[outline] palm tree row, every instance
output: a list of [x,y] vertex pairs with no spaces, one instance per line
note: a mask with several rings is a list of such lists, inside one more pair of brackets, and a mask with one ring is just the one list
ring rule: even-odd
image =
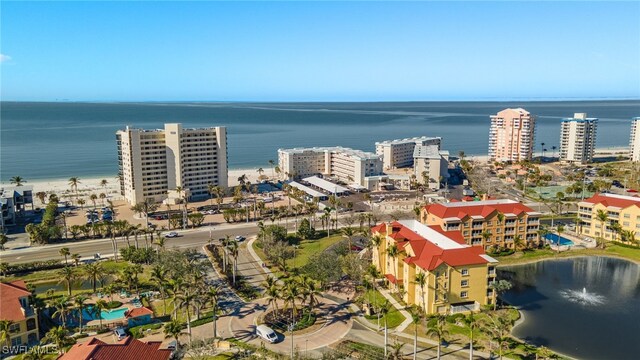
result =
[[310,314],[319,303],[319,298],[321,294],[320,288],[318,282],[305,275],[301,275],[294,278],[289,278],[280,284],[274,277],[269,276],[263,285],[266,290],[265,294],[267,298],[267,308],[265,312],[270,308],[274,311],[274,319],[280,319],[279,313],[278,302],[282,301],[284,306],[283,310],[291,310],[292,319],[283,319],[284,322],[294,322],[297,317],[298,309],[296,302],[298,302],[303,311]]

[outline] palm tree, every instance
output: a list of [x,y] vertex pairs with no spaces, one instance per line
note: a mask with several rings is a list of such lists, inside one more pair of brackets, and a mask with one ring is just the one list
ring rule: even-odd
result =
[[82,295],[79,295],[75,297],[73,302],[77,311],[79,319],[79,333],[82,333],[83,316],[83,312],[85,308],[85,303],[88,299],[87,297]]
[[0,232],[0,250],[5,250],[5,245],[8,241],[9,239],[7,235],[2,232]]
[[350,253],[352,249],[352,239],[355,234],[355,230],[352,228],[350,227],[346,227],[341,230],[343,234],[343,236],[347,238],[348,240],[348,247]]
[[557,148],[556,146],[552,146],[552,152],[553,150],[552,157],[555,158],[555,151]]
[[[388,354],[385,358],[385,359],[394,360],[403,360],[404,358],[402,350],[403,346],[404,348],[404,343],[400,342],[399,343],[396,338],[396,340],[394,344],[388,345],[391,351]],[[414,360],[415,358],[415,350],[414,352]],[[386,347],[385,350],[386,352]]]
[[105,193],[100,193],[99,196],[100,200],[101,198],[102,206],[104,206],[104,202],[106,198],[107,197]]
[[398,289],[398,284],[396,271],[397,269],[396,258],[397,258],[399,254],[399,250],[396,244],[392,244],[387,250],[387,255],[393,259],[393,272],[395,283],[394,283],[396,292]]
[[64,296],[52,302],[51,306],[56,310],[52,314],[53,318],[57,317],[61,322],[62,326],[66,326],[67,320],[67,315],[69,312],[69,298]]
[[212,286],[207,289],[206,296],[207,301],[211,304],[213,316],[213,335],[214,339],[217,338],[217,319],[218,303],[222,290],[220,286]]
[[540,142],[542,153],[541,162],[542,162],[544,157],[544,153],[546,149],[544,149],[545,144],[546,145],[543,141],[541,144]]
[[466,324],[469,329],[469,350],[469,360],[473,360],[473,352],[474,330],[478,327],[478,322],[473,313],[472,312],[463,318],[463,322]]
[[78,267],[81,258],[80,254],[75,253],[71,255],[71,257],[74,262],[76,267]]
[[[279,287],[274,283],[274,284],[266,288],[265,294],[267,298],[267,304],[268,308],[269,306],[273,307],[274,311],[274,317],[277,318],[278,312],[278,302],[281,298],[281,292]],[[268,279],[271,278],[270,276]]]
[[186,289],[184,293],[178,295],[176,299],[177,299],[177,307],[184,308],[186,312],[187,322],[187,330],[190,344],[192,340],[191,325],[191,318],[190,309],[193,305],[198,295],[190,290],[191,289]]
[[65,266],[68,266],[68,256],[71,254],[69,248],[65,247],[64,247],[59,250],[59,255],[64,256],[65,260]]
[[387,316],[391,309],[391,305],[389,301],[385,298],[383,302],[379,307],[378,311],[381,316],[383,316],[384,322],[384,348],[385,353],[384,354],[386,359],[387,354],[388,338],[388,321]]
[[232,240],[227,246],[229,250],[229,255],[233,260],[233,266],[232,270],[233,274],[233,286],[237,285],[236,284],[237,264],[237,262],[239,254],[239,245],[237,241],[233,240]]
[[66,284],[68,295],[70,296],[72,295],[71,290],[72,282],[76,279],[77,275],[76,270],[73,268],[66,266],[65,267],[61,269],[59,274],[61,278],[60,282],[65,282]]
[[270,159],[268,162],[269,164],[272,168],[272,177],[276,176],[274,175],[275,171],[274,167],[275,165],[275,161]]
[[78,197],[78,185],[81,183],[79,178],[77,177],[71,177],[69,180],[69,184],[71,188],[76,194],[76,200]]
[[427,331],[427,335],[436,337],[438,341],[437,350],[437,359],[441,359],[441,348],[442,342],[450,333],[446,330],[446,323],[443,315],[436,315],[436,321],[432,322],[428,326]]
[[46,197],[46,192],[40,191],[42,192],[36,192],[35,196],[39,199],[42,205],[46,205],[46,201],[47,195]]
[[602,249],[606,248],[605,247],[605,224],[608,222],[609,218],[607,212],[601,209],[597,210],[596,218],[601,224],[601,231],[600,233],[602,241],[601,242]]
[[166,298],[167,276],[168,270],[163,267],[164,266],[158,265],[154,265],[156,266],[152,267],[150,277],[152,282],[155,283],[163,299],[163,315],[166,315]]
[[80,205],[83,210],[84,208],[84,204],[85,206],[86,202],[84,199],[77,199],[76,201],[78,205]]
[[176,343],[176,350],[179,350],[179,336],[182,332],[182,325],[177,319],[173,319],[173,320],[169,322],[164,325],[164,330],[165,338],[169,338],[173,337],[175,339]]
[[93,310],[95,314],[99,319],[99,326],[101,330],[102,328],[102,323],[103,319],[102,316],[102,312],[103,310],[107,310],[109,308],[108,303],[104,300],[99,298],[93,306]]
[[412,323],[414,326],[414,341],[413,348],[414,346],[413,356],[413,360],[417,360],[417,344],[418,332],[418,328],[422,321],[422,314],[419,310],[415,310],[411,313],[412,319]]
[[92,286],[93,293],[97,292],[96,291],[96,286],[98,277],[104,272],[104,270],[101,264],[102,263],[91,263],[84,266],[84,272],[91,282]]
[[0,345],[4,345],[8,346],[10,345],[10,341],[11,333],[10,329],[13,324],[13,321],[9,320],[0,320]]
[[60,354],[64,353],[64,345],[67,341],[68,337],[67,329],[62,326],[57,326],[59,327],[54,327],[49,330],[43,339],[46,342],[51,342],[55,344]]
[[499,358],[502,359],[502,351],[505,343],[509,336],[509,333],[511,328],[512,322],[506,315],[502,314],[497,316],[488,316],[487,319],[490,320],[485,323],[485,326],[488,332],[494,340],[496,340],[498,344]]
[[95,194],[91,194],[89,198],[90,200],[93,204],[94,210],[96,207],[96,202],[98,198],[99,197]]
[[25,180],[25,179],[19,176],[15,176],[11,178],[10,179],[10,183],[16,186],[21,186],[28,181]]
[[424,289],[427,283],[428,278],[427,277],[426,273],[425,273],[421,271],[416,274],[414,278],[414,283],[418,285],[421,291],[422,300],[423,300],[422,308],[425,313],[427,311],[426,306],[426,296],[424,292]]
[[511,289],[513,285],[508,281],[506,280],[498,280],[500,281],[495,281],[491,283],[490,283],[488,287],[493,290],[493,310],[495,311],[497,307],[497,304],[498,296],[502,293]]
[[106,190],[106,189],[108,182],[106,179],[102,179],[100,182],[100,186],[104,189]]

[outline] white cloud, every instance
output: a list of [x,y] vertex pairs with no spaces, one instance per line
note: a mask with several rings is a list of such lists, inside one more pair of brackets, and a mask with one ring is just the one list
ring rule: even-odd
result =
[[11,60],[11,57],[3,54],[0,54],[0,62],[6,62]]

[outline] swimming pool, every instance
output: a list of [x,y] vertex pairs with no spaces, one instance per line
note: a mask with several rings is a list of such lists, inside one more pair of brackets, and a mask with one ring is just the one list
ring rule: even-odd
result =
[[[84,325],[89,321],[94,320],[98,320],[102,317],[102,320],[110,321],[117,320],[125,318],[125,313],[128,309],[127,307],[123,307],[115,309],[109,310],[102,310],[99,318],[93,309],[93,306],[89,306],[84,309],[82,315]],[[73,310],[68,318],[67,322],[71,325],[77,325],[79,318],[77,310]]]
[[556,234],[548,233],[550,234],[546,234],[545,238],[553,244],[557,245],[559,240],[560,245],[565,246],[573,246],[574,242],[568,239],[563,237]]

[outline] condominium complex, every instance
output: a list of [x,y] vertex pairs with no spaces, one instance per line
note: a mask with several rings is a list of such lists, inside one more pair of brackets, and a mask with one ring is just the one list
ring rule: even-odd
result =
[[440,150],[441,142],[441,137],[418,137],[401,139],[384,141],[375,143],[376,149],[376,154],[382,157],[383,161],[383,169],[387,170],[388,169],[400,168],[413,166],[414,162],[414,151],[417,146],[435,145],[439,151]]
[[535,246],[539,244],[539,237],[538,233],[541,214],[516,201],[507,199],[492,200],[465,202],[436,203],[425,206],[421,211],[421,223],[438,226],[444,231],[461,231],[464,239],[467,244],[475,246],[481,246],[487,250],[494,246],[505,248],[515,248],[519,239],[522,245]]
[[226,127],[218,127],[195,129],[184,129],[181,124],[165,124],[164,129],[150,130],[127,128],[116,133],[122,194],[130,203],[135,204],[151,199],[157,203],[168,198],[169,193],[180,187],[191,198],[202,198],[208,196],[208,184],[226,187],[228,179]]
[[415,145],[413,157],[414,159],[414,173],[419,182],[423,182],[428,188],[436,190],[440,188],[440,181],[449,177],[448,171],[449,157],[449,152],[439,150],[439,145]]
[[[488,288],[495,279],[497,261],[484,253],[482,248],[467,245],[460,231],[444,231],[438,226],[427,226],[415,220],[403,220],[390,223],[383,223],[372,228],[372,236],[381,238],[380,245],[374,248],[372,260],[374,265],[394,287],[403,287],[404,301],[410,305],[416,305],[427,313],[452,314],[479,310],[482,305],[490,304],[495,301],[493,291]],[[420,273],[426,281],[422,284],[416,278]]]
[[30,346],[39,344],[39,335],[37,314],[30,300],[31,292],[27,290],[25,282],[22,280],[6,283],[0,283],[0,321],[9,321],[10,323],[8,330],[6,344],[0,344],[0,346],[9,345],[13,347]]
[[640,117],[636,117],[632,119],[630,135],[630,157],[632,162],[640,162]]
[[573,118],[568,118],[562,119],[561,125],[560,142],[560,161],[571,163],[579,163],[583,164],[591,162],[593,158],[595,148],[596,134],[598,118],[587,118],[587,113],[575,113]]
[[[604,193],[595,195],[578,203],[578,211],[579,223],[578,230],[579,234],[595,238],[602,238],[606,240],[610,240],[621,239],[623,233],[614,231],[617,226],[613,224],[619,224],[621,230],[634,233],[636,239],[640,238],[640,197]],[[600,210],[607,216],[604,222],[599,219],[598,214]]]
[[4,230],[4,226],[12,226],[16,224],[16,214],[27,209],[27,204],[32,211],[34,209],[33,202],[33,186],[26,185],[12,187],[0,188],[0,207],[2,215],[0,218],[0,230]]
[[528,112],[521,108],[512,109],[510,108],[501,111],[496,114],[491,116],[491,125],[489,135],[489,157],[491,161],[510,161],[514,162],[532,159],[535,133],[535,118]]
[[288,177],[295,178],[301,178],[319,174],[327,176],[332,176],[348,183],[354,183],[359,185],[363,185],[365,177],[382,174],[382,161],[379,155],[348,148],[338,147],[316,147],[310,148],[278,149],[279,167],[282,173]]

